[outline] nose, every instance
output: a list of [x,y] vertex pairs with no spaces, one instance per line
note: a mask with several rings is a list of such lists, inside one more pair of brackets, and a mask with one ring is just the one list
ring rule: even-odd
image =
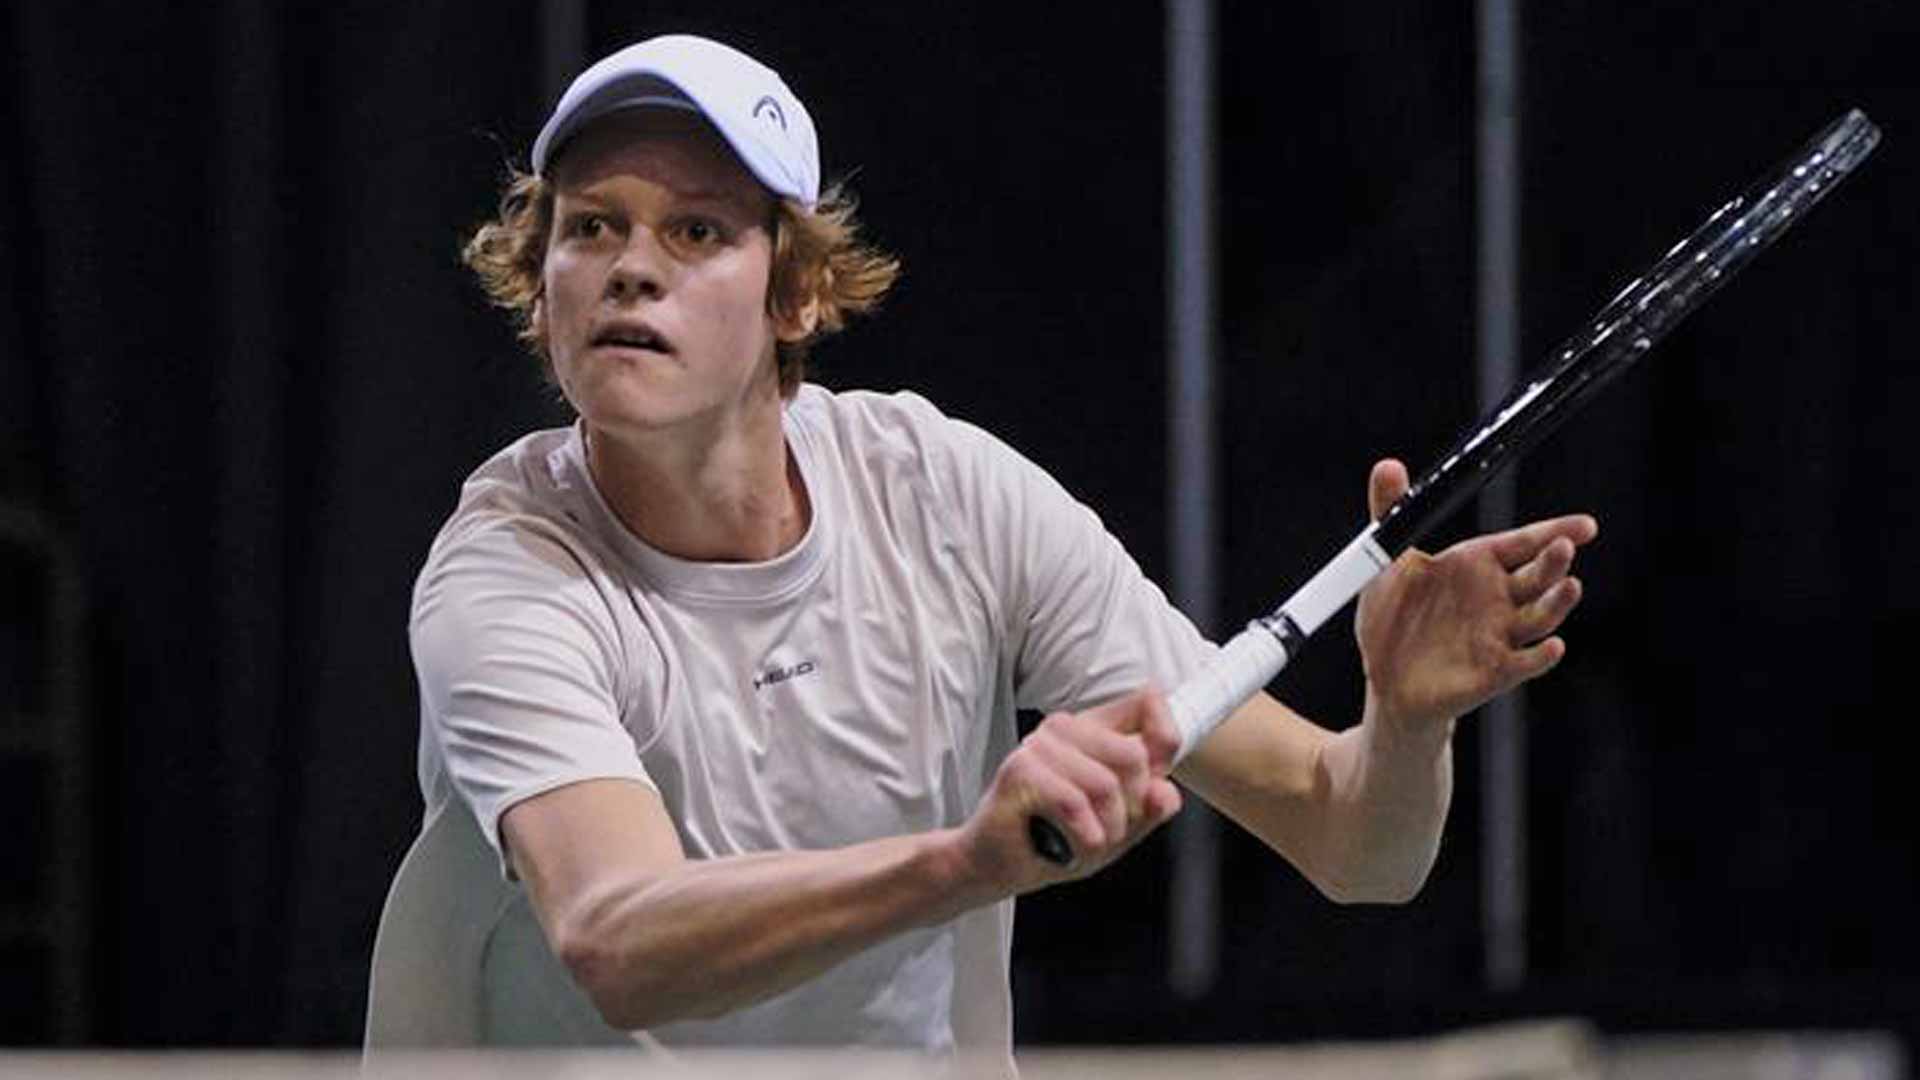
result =
[[636,228],[613,265],[607,281],[607,299],[623,302],[640,299],[656,299],[663,295],[665,287],[664,255],[648,229]]

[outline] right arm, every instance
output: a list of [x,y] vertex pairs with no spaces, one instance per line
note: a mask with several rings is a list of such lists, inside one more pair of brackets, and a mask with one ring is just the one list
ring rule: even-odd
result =
[[[1158,695],[1136,694],[1082,714],[1051,715],[1003,764],[976,814],[958,828],[894,837],[829,850],[773,852],[699,860],[686,859],[666,809],[653,789],[626,780],[594,780],[568,785],[516,803],[501,818],[502,838],[553,950],[611,1026],[630,1029],[723,1014],[789,989],[893,934],[950,920],[966,910],[1100,869],[1177,811],[1180,796],[1164,776],[1177,736]],[[1036,858],[1028,847],[1027,818],[1044,812],[1069,832],[1078,858],[1063,869]]]

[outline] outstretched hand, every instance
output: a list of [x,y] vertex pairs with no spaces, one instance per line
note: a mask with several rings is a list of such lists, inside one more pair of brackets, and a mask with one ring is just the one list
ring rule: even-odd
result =
[[[1581,582],[1569,574],[1578,548],[1598,536],[1596,519],[1576,513],[1462,541],[1437,555],[1409,549],[1361,594],[1355,625],[1367,681],[1366,717],[1401,731],[1445,731],[1448,723],[1491,698],[1552,669],[1565,655],[1566,643],[1555,634],[1582,596]],[[1408,473],[1402,463],[1388,458],[1372,467],[1367,500],[1374,521],[1408,488]]]

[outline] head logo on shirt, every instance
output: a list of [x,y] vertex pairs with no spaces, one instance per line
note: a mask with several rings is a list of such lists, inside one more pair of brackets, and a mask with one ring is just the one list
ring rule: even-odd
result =
[[758,690],[813,673],[817,670],[817,664],[810,659],[789,666],[772,668],[753,678],[753,688]]

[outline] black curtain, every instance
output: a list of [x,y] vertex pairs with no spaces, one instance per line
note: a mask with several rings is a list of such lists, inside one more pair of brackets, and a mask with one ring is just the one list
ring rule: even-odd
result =
[[538,105],[527,49],[532,11],[477,17],[467,4],[279,6],[235,3],[194,7],[13,5],[8,14],[7,201],[6,495],[42,506],[78,550],[93,600],[100,861],[95,1036],[126,1043],[340,1042],[356,1031],[368,942],[386,878],[407,838],[414,717],[404,633],[409,577],[466,467],[549,410],[537,381],[457,273],[458,231],[485,211],[503,162],[502,137],[524,131]]
[[[415,702],[404,628],[413,573],[465,474],[497,446],[565,415],[456,261],[460,235],[490,210],[507,157],[521,158],[544,113],[537,4],[50,5],[21,1],[0,24],[0,498],[36,508],[64,534],[89,584],[96,809],[94,1040],[120,1044],[342,1044],[358,1038],[371,934],[387,881],[416,824]],[[1101,878],[1023,903],[1016,977],[1023,1040],[1281,1039],[1400,1032],[1540,1010],[1588,1013],[1616,1026],[1912,1022],[1875,989],[1914,984],[1920,941],[1903,916],[1918,896],[1902,773],[1905,633],[1916,629],[1914,468],[1905,455],[1916,219],[1902,198],[1916,174],[1915,15],[1893,2],[1778,13],[1758,2],[1706,8],[1561,4],[1525,13],[1525,358],[1534,358],[1748,176],[1849,103],[1883,121],[1888,143],[1862,174],[1522,474],[1529,509],[1594,508],[1604,520],[1568,665],[1533,697],[1535,980],[1507,998],[1479,992],[1473,728],[1462,734],[1460,789],[1441,864],[1424,898],[1404,910],[1335,909],[1251,842],[1229,843],[1225,973],[1218,993],[1190,1011],[1165,1005],[1164,850],[1157,842]],[[903,254],[909,275],[884,314],[821,351],[820,378],[832,386],[909,387],[1001,433],[1076,490],[1157,576],[1164,568],[1162,12],[1159,7],[676,5],[589,5],[589,56],[652,32],[693,29],[737,42],[780,68],[816,113],[830,175],[851,175],[874,237]],[[1373,455],[1428,461],[1472,414],[1473,9],[1331,4],[1302,9],[1223,4],[1221,48],[1227,615],[1262,609],[1354,528]],[[1332,626],[1280,692],[1326,723],[1348,723],[1359,701],[1352,645]]]

